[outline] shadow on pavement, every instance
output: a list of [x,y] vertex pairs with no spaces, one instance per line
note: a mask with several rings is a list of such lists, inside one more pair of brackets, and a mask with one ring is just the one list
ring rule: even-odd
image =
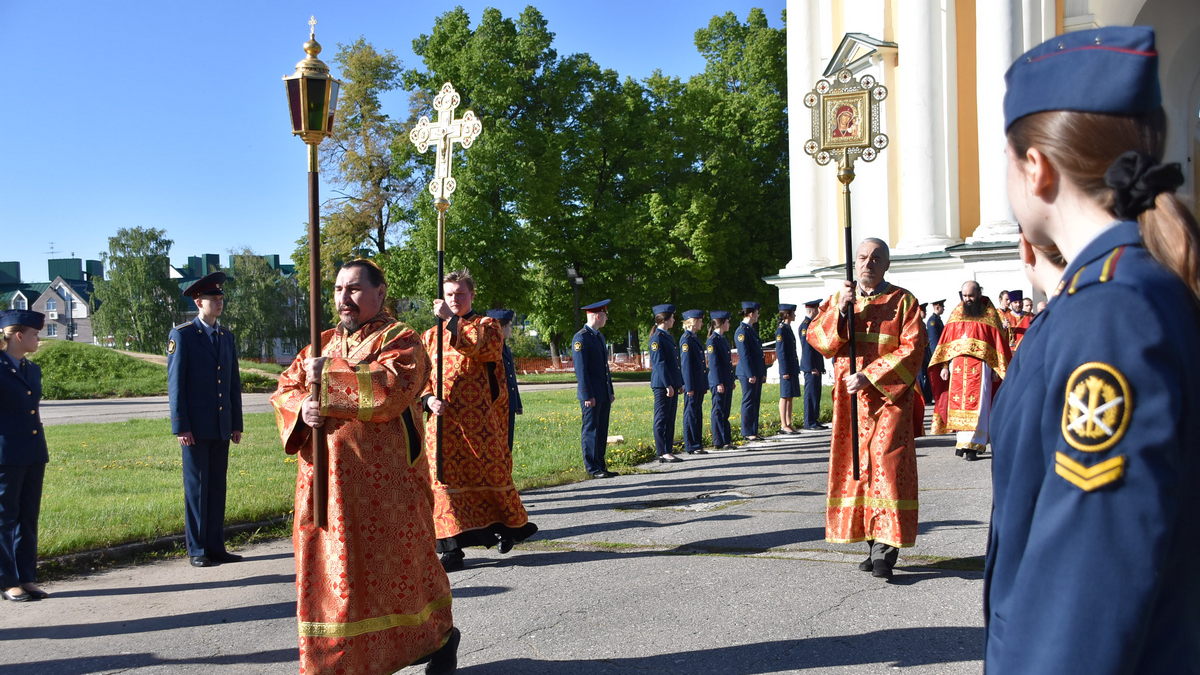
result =
[[61,640],[81,639],[109,635],[123,635],[211,625],[282,619],[296,617],[296,602],[282,602],[273,604],[259,605],[223,610],[206,611],[126,620],[0,629],[0,642],[11,640],[34,639]]
[[520,673],[524,675],[566,675],[640,672],[666,674],[720,673],[724,675],[756,675],[791,670],[877,664],[883,669],[972,661],[982,658],[983,629],[976,627],[928,627],[879,630],[847,635],[776,641],[641,657],[620,658],[616,656],[600,660],[542,660],[519,658],[460,668],[458,672],[464,675],[483,675]]
[[295,575],[261,575],[253,577],[207,582],[150,586],[141,586],[122,588],[112,588],[88,590],[57,591],[53,594],[53,598],[66,598],[89,597],[132,594],[141,595],[156,593],[175,592],[204,589],[222,589],[282,583],[294,583]]
[[228,654],[205,657],[174,659],[160,657],[150,653],[120,654],[59,659],[26,663],[0,665],[0,675],[77,675],[87,673],[124,671],[130,669],[162,666],[199,664],[222,665],[234,665],[271,664],[298,661],[298,652],[296,648],[290,648],[244,654]]

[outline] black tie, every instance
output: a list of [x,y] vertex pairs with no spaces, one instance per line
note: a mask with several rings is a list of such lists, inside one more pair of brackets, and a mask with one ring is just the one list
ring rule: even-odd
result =
[[20,374],[23,379],[27,379],[27,365],[28,361],[24,358],[20,361],[19,368]]
[[217,345],[217,334],[215,330],[210,334],[211,341],[214,347],[218,346]]

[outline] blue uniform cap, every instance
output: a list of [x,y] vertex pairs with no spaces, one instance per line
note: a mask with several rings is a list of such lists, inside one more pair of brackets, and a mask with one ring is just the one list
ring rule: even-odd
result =
[[760,303],[752,301],[744,301],[740,304],[743,310],[756,310],[760,308]]
[[725,320],[730,318],[730,312],[721,310],[713,310],[709,312],[710,317],[714,320]]
[[579,308],[588,311],[597,311],[605,309],[610,303],[612,299],[604,299]]
[[797,304],[792,304],[782,303],[778,305],[778,311],[782,312],[787,311],[792,311],[794,312],[797,308]]
[[503,323],[511,322],[515,314],[513,310],[505,309],[492,309],[486,311],[486,316],[497,320]]
[[194,298],[204,295],[223,295],[222,285],[226,282],[226,274],[218,271],[209,274],[197,280],[184,289],[183,295]]
[[0,329],[10,326],[17,325],[33,328],[40,331],[44,328],[44,323],[45,317],[42,313],[30,310],[21,310],[13,309],[9,310],[0,311]]
[[652,311],[654,314],[669,313],[675,313],[675,305],[667,303],[669,304],[660,304],[652,306]]
[[818,298],[818,299],[808,301],[804,303],[805,307],[819,307],[823,299]]
[[1039,112],[1060,110],[1130,116],[1152,112],[1161,106],[1161,94],[1158,76],[1158,56],[1153,28],[1111,26],[1097,29],[1073,32],[1055,37],[1035,47],[1016,60],[1005,75],[1007,89],[1004,101],[1005,131],[1020,117]]
[[691,309],[683,312],[682,315],[683,319],[696,319],[703,318],[704,314],[704,311],[699,309]]

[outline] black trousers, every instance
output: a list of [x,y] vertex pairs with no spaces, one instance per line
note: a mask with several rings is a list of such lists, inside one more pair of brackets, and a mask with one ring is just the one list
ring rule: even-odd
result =
[[605,456],[611,406],[611,400],[596,398],[594,406],[589,407],[580,402],[582,414],[581,445],[585,470],[590,473],[606,471]]
[[821,373],[804,372],[804,426],[809,427],[819,424],[820,405],[821,395]]
[[509,419],[508,438],[508,444],[511,456],[513,450],[514,444],[515,424],[516,412],[510,408],[508,419]]
[[31,465],[0,465],[0,587],[7,588],[36,581],[38,522],[45,469],[45,462]]
[[751,384],[748,378],[740,378],[739,382],[742,388],[741,409],[741,432],[743,437],[757,436],[759,427],[759,414],[762,385],[761,378],[757,383]]
[[672,452],[676,422],[679,396],[678,392],[673,396],[667,397],[665,387],[652,387],[654,399],[653,429],[657,456],[661,456]]
[[684,405],[683,419],[684,433],[684,444],[685,450],[692,451],[702,449],[703,445],[703,414],[704,390],[694,390],[692,395],[682,394]]
[[217,556],[225,552],[224,535],[224,524],[229,440],[205,439],[196,438],[193,446],[182,446],[184,495],[185,501],[185,539],[189,556]]
[[720,393],[714,388],[712,392],[712,403],[710,415],[710,421],[714,447],[722,447],[731,443],[731,427],[729,421],[732,397],[732,384],[726,385],[725,393]]

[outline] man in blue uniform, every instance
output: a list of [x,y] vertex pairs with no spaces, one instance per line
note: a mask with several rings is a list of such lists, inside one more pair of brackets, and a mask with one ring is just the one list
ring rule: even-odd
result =
[[778,306],[780,314],[780,321],[775,334],[775,351],[779,377],[779,409],[782,433],[796,434],[800,432],[792,428],[793,410],[793,401],[801,392],[799,361],[796,346],[796,337],[790,325],[795,321],[795,312],[798,307],[794,304],[782,303]]
[[941,316],[944,312],[945,308],[945,299],[939,299],[929,303],[930,309],[930,314],[927,321],[927,327],[928,343],[931,353],[937,346],[939,340],[944,329],[944,324]]
[[678,407],[679,393],[683,384],[675,341],[668,331],[674,324],[675,307],[671,304],[659,304],[652,308],[656,324],[648,340],[650,352],[651,370],[651,386],[654,397],[653,431],[658,460],[663,463],[673,463],[683,461],[673,454],[674,433]]
[[242,557],[227,552],[224,543],[224,523],[229,442],[239,443],[243,431],[241,387],[234,336],[217,321],[223,310],[225,273],[215,272],[195,281],[184,292],[196,305],[199,314],[193,321],[175,326],[170,333],[167,347],[168,387],[171,417],[171,430],[182,446],[186,545],[191,564],[199,568],[240,561]]
[[735,342],[739,357],[736,366],[736,374],[742,390],[741,405],[741,432],[744,439],[750,441],[758,440],[759,412],[762,386],[766,376],[766,366],[756,325],[759,319],[760,303],[745,300],[742,304],[743,318],[735,332]]
[[825,359],[807,340],[807,331],[812,319],[818,314],[821,298],[804,303],[806,317],[799,327],[801,354],[799,368],[804,375],[804,428],[811,430],[827,429],[827,425],[822,425],[819,420],[822,386],[821,382],[825,369]]
[[730,312],[721,310],[710,311],[712,329],[706,343],[706,358],[708,370],[708,386],[712,394],[710,419],[713,447],[717,449],[733,449],[729,419],[734,381],[734,373],[729,342],[725,336],[729,326]]
[[572,341],[572,352],[577,383],[577,397],[580,402],[582,417],[581,443],[585,470],[594,478],[607,478],[620,475],[607,469],[605,457],[611,407],[612,402],[615,398],[608,362],[607,345],[604,337],[600,332],[607,319],[607,307],[611,300],[605,299],[582,307],[586,312],[586,325],[576,333]]
[[509,396],[509,422],[508,441],[510,454],[513,448],[515,431],[515,416],[523,413],[515,369],[515,363],[512,352],[508,344],[513,332],[512,323],[515,313],[508,309],[493,309],[486,312],[487,316],[496,319],[501,325],[505,341],[502,354],[506,377],[506,384]]
[[1200,521],[1195,514],[1196,483],[1200,476],[1200,400],[1195,389],[1200,377],[1200,314],[1197,309],[1197,222],[1175,191],[1185,180],[1179,165],[1162,161],[1167,130],[1158,78],[1159,61],[1151,28],[1112,26],[1060,35],[1021,56],[1007,72],[1005,104],[1009,200],[1026,240],[1040,247],[1056,246],[1069,261],[1056,293],[1029,328],[997,394],[993,415],[993,507],[985,574],[985,667],[988,673],[1196,673],[1200,667]]
[[684,449],[689,454],[705,454],[702,441],[703,433],[702,411],[704,398],[707,387],[707,372],[703,347],[696,334],[702,324],[704,312],[698,309],[685,310],[682,315],[684,331],[679,342],[684,399]]

